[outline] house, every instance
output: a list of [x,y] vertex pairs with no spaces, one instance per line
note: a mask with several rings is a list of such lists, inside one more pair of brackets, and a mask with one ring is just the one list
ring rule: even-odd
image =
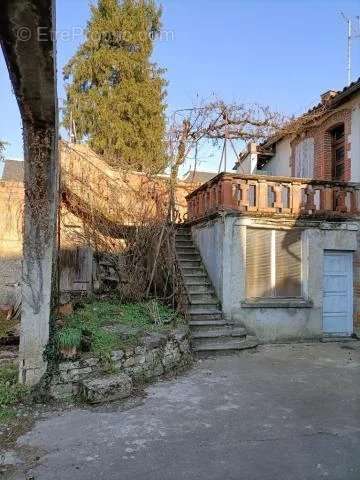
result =
[[212,172],[193,170],[191,170],[186,176],[183,181],[186,183],[197,184],[202,184],[210,180],[216,176],[216,173]]
[[281,131],[260,145],[250,144],[240,157],[235,167],[237,173],[260,173],[277,176],[286,176],[332,180],[360,182],[360,79],[346,87],[341,91],[330,90],[321,95],[320,103],[301,116],[288,123]]
[[235,174],[221,173],[188,195],[188,219],[187,224],[220,303],[224,317],[229,325],[245,326],[248,332],[265,342],[292,340],[319,339],[330,336],[351,336],[360,326],[360,79],[341,91],[329,91],[321,96],[321,102],[307,113],[289,123],[278,133],[260,145],[250,144],[237,163]]

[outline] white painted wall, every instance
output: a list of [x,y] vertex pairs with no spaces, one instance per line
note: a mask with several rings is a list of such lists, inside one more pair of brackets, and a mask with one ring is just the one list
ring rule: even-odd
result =
[[351,136],[350,140],[351,144],[351,149],[350,153],[351,157],[351,182],[360,182],[360,105],[356,105],[352,111],[351,120]]
[[244,325],[263,342],[318,338],[323,335],[322,320],[324,250],[338,250],[352,252],[357,250],[357,233],[358,225],[354,223],[333,223],[319,222],[317,227],[308,227],[305,221],[303,227],[302,244],[303,272],[302,276],[304,295],[303,304],[295,302],[292,306],[276,304],[268,305],[250,306],[245,302],[246,298],[246,236],[248,227],[275,228],[272,220],[245,218],[228,215],[228,216],[193,226],[192,233],[220,300],[225,318],[232,323]]
[[254,174],[256,173],[257,165],[257,154],[255,153],[248,153],[241,163],[239,165],[237,169],[237,173],[242,174]]
[[265,166],[265,170],[270,174],[274,176],[291,176],[290,158],[291,156],[290,137],[285,137],[276,144],[276,150],[275,154],[271,159],[269,163]]

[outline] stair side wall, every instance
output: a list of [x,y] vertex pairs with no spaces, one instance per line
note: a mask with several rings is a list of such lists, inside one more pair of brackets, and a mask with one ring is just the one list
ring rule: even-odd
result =
[[225,223],[217,219],[215,220],[194,225],[191,230],[193,240],[199,251],[204,265],[220,302],[223,303],[223,278],[224,270],[223,265],[224,257],[225,235]]

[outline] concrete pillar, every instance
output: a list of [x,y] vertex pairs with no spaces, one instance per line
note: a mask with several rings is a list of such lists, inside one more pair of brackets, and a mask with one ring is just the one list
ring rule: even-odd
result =
[[36,385],[46,370],[44,351],[49,339],[49,322],[51,317],[52,293],[55,283],[56,234],[58,195],[58,120],[56,81],[56,54],[54,42],[55,20],[55,0],[3,0],[1,4],[0,27],[0,42],[23,121],[25,166],[25,216],[24,224],[22,312],[20,346],[20,380],[28,385]]
[[52,304],[52,292],[56,284],[55,273],[55,263],[57,247],[56,236],[58,196],[57,142],[57,129],[52,127],[44,128],[25,122],[24,127],[25,175],[24,179],[25,187],[25,212],[24,219],[22,306],[21,329],[19,358],[20,364],[20,380],[27,385],[35,385],[40,380],[46,369],[46,362],[44,358],[44,349],[49,339],[49,326]]

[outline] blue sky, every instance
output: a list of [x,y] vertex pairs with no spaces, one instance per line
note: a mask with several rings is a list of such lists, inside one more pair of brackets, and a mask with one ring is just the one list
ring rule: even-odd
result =
[[[168,83],[168,112],[193,105],[197,95],[204,99],[214,93],[227,101],[256,102],[269,105],[275,110],[289,114],[299,114],[319,101],[319,94],[329,89],[339,89],[346,85],[346,25],[338,12],[342,11],[348,16],[360,15],[360,0],[295,0],[291,1],[279,0],[265,1],[250,0],[163,0],[163,29],[169,32],[168,38],[157,42],[153,57],[158,64],[167,69],[166,76]],[[60,101],[64,96],[62,74],[62,68],[75,51],[81,40],[80,30],[85,26],[89,16],[89,0],[57,0],[58,51],[58,86]],[[22,158],[21,124],[16,102],[12,93],[5,65],[1,55],[0,60],[0,138],[10,143],[5,154],[9,157]],[[353,42],[353,80],[360,76],[360,37]],[[202,156],[201,169],[216,169],[219,159],[217,155],[208,158],[209,152],[208,148]]]

